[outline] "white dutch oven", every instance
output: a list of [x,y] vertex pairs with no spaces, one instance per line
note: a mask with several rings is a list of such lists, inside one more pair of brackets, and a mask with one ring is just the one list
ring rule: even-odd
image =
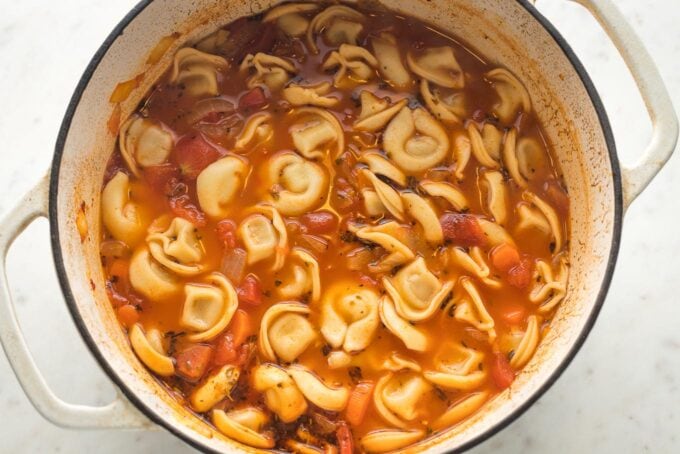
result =
[[[146,0],[134,8],[112,32],[89,64],[72,98],[57,141],[51,173],[36,186],[3,221],[0,230],[0,340],[24,390],[41,415],[61,426],[84,428],[151,428],[159,424],[195,447],[207,451],[234,452],[253,451],[223,437],[176,403],[134,356],[107,299],[98,250],[100,188],[105,166],[116,139],[106,128],[113,106],[107,101],[117,83],[145,73],[144,81],[121,106],[123,116],[129,114],[168,64],[177,47],[243,15],[253,14],[271,6],[276,0]],[[559,377],[584,341],[597,316],[611,280],[618,251],[624,211],[669,159],[677,140],[677,121],[668,95],[655,66],[636,35],[610,0],[580,0],[603,25],[629,66],[647,106],[654,126],[653,138],[637,165],[620,168],[607,116],[587,74],[562,37],[526,0],[383,0],[385,6],[432,23],[465,39],[484,56],[509,68],[527,85],[537,114],[556,151],[571,198],[571,269],[568,298],[563,302],[544,341],[513,385],[471,418],[456,427],[420,444],[415,450],[435,452],[463,450],[492,435],[521,414]],[[49,389],[31,357],[18,326],[5,276],[4,257],[12,241],[34,218],[41,216],[49,217],[54,260],[66,302],[85,342],[122,393],[114,402],[101,408],[64,403]],[[151,67],[145,63],[148,53],[162,38],[176,32],[181,34],[160,62]],[[80,215],[90,232],[82,242],[76,222]]]

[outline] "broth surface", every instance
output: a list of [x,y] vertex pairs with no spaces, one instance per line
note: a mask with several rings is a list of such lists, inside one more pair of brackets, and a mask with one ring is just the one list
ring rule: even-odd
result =
[[[460,40],[444,34],[415,19],[380,11],[326,5],[290,4],[262,15],[239,19],[192,46],[195,52],[183,52],[122,128],[103,183],[101,251],[109,296],[135,352],[177,399],[228,436],[251,446],[299,452],[387,451],[402,448],[455,425],[508,386],[530,358],[566,291],[569,201],[558,168],[523,86],[512,74],[487,63]],[[368,128],[360,121],[396,106],[395,111]],[[290,162],[276,174],[271,171],[277,160]],[[281,310],[269,321],[264,316],[274,305]],[[395,83],[394,74],[406,75],[406,83]],[[390,49],[379,56],[375,41]],[[352,350],[348,337],[365,346]],[[263,333],[273,354],[263,351]],[[433,158],[441,146],[445,151],[440,159]]]

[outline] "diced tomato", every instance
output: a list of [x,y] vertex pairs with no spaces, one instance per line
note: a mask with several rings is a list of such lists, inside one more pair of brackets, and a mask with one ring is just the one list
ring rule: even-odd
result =
[[196,179],[201,171],[218,159],[221,155],[217,148],[206,141],[200,134],[184,136],[183,138],[178,141],[172,154],[172,158],[179,168],[181,174],[190,179]]
[[520,256],[516,247],[510,244],[505,243],[498,246],[491,251],[491,259],[495,268],[504,273],[508,272],[511,268],[520,264]]
[[568,214],[570,204],[568,195],[559,182],[555,180],[550,180],[545,183],[543,188],[545,192],[546,197],[558,213],[564,216]]
[[372,399],[373,392],[375,385],[372,381],[362,381],[355,386],[349,398],[346,409],[346,416],[347,422],[353,426],[358,426],[362,423]]
[[515,373],[505,356],[499,353],[494,353],[491,365],[491,376],[494,383],[500,390],[506,389],[511,385],[515,378]]
[[486,242],[486,237],[476,217],[472,215],[459,213],[446,213],[440,217],[440,222],[443,232],[445,240],[453,242],[454,244],[466,247],[475,246],[483,246]]
[[256,109],[263,106],[267,104],[268,101],[264,91],[260,86],[255,87],[240,97],[238,104],[238,108],[242,110]]
[[352,434],[351,430],[345,421],[343,421],[338,423],[338,428],[336,432],[337,441],[339,446],[340,454],[353,454],[354,451]]
[[332,200],[335,208],[342,213],[349,213],[358,207],[359,200],[359,196],[356,190],[348,181],[343,178],[336,178],[335,183],[335,189],[332,194]]
[[210,362],[213,351],[212,347],[207,345],[197,344],[183,350],[176,354],[176,371],[179,376],[189,381],[194,382],[199,380],[205,373]]
[[511,303],[502,308],[500,315],[501,317],[507,324],[516,326],[522,323],[526,317],[527,311],[522,305]]
[[139,319],[139,313],[134,305],[128,304],[119,307],[116,312],[119,320],[122,325],[129,328],[136,323]]
[[153,189],[158,193],[167,194],[169,191],[169,187],[171,180],[179,178],[179,169],[174,163],[166,163],[161,165],[146,167],[143,172],[146,180]]
[[319,211],[303,214],[300,219],[306,230],[306,233],[315,234],[324,234],[331,233],[337,229],[338,223],[338,218],[332,212],[325,210],[321,210]]
[[523,257],[520,261],[520,263],[509,270],[507,276],[507,280],[509,284],[519,289],[523,289],[527,288],[531,281],[533,268],[533,263],[531,259],[527,257]]
[[248,304],[257,306],[262,303],[262,299],[263,295],[260,283],[256,276],[252,274],[246,276],[241,284],[237,289],[239,301]]
[[207,223],[205,214],[192,202],[190,197],[186,194],[179,197],[174,197],[169,199],[170,208],[175,215],[188,220],[198,227],[203,227]]
[[246,342],[241,345],[238,350],[237,358],[235,364],[235,365],[239,366],[243,366],[247,364],[250,360],[255,350],[255,344],[251,342]]
[[233,364],[237,357],[237,349],[234,343],[233,334],[228,332],[218,338],[215,349],[215,354],[213,358],[213,364],[218,367],[228,364]]
[[226,218],[225,220],[219,221],[216,227],[216,233],[218,237],[223,243],[226,248],[232,249],[236,247],[236,234],[237,226],[235,222]]

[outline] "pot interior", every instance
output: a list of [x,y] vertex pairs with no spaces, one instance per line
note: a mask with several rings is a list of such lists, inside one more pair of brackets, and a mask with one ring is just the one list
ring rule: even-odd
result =
[[[618,168],[607,122],[596,95],[551,33],[532,15],[533,8],[522,1],[498,2],[494,0],[383,0],[376,3],[431,23],[453,35],[464,38],[483,58],[507,67],[523,81],[531,95],[533,105],[559,161],[571,198],[571,233],[569,290],[535,355],[510,388],[488,403],[483,409],[454,428],[419,445],[422,450],[435,452],[466,447],[509,421],[553,381],[582,342],[596,316],[611,275],[620,229],[621,206]],[[247,2],[232,0],[158,0],[140,4],[111,36],[89,66],[73,98],[58,141],[52,173],[50,206],[53,246],[56,264],[67,302],[87,342],[111,377],[147,415],[198,447],[224,452],[253,451],[222,436],[175,402],[135,357],[108,301],[98,250],[100,226],[100,192],[105,166],[117,138],[106,125],[128,115],[168,65],[176,49],[241,16],[260,12],[278,1],[266,0]],[[137,78],[142,81],[126,100],[116,106],[108,101],[117,83]],[[158,63],[149,63],[151,50],[159,44],[169,46]]]

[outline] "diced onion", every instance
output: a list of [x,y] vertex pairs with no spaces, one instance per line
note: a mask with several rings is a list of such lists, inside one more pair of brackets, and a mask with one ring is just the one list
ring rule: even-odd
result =
[[305,244],[305,246],[309,246],[313,251],[319,253],[323,253],[327,251],[329,246],[328,241],[321,237],[313,235],[305,234],[301,234],[300,238]]
[[195,124],[199,122],[208,115],[212,113],[230,114],[235,111],[234,106],[232,103],[222,98],[209,98],[199,101],[193,105],[192,109],[186,116],[186,121],[190,124]]
[[105,240],[100,245],[100,255],[104,257],[110,257],[119,258],[127,256],[129,253],[129,248],[124,242],[117,240]]
[[223,256],[221,264],[221,272],[234,284],[240,283],[244,276],[246,264],[247,255],[246,251],[240,248],[235,248],[227,251]]
[[348,268],[353,271],[361,271],[365,270],[368,265],[373,261],[374,257],[372,252],[368,248],[364,247],[359,247],[347,253],[346,258],[346,263]]

